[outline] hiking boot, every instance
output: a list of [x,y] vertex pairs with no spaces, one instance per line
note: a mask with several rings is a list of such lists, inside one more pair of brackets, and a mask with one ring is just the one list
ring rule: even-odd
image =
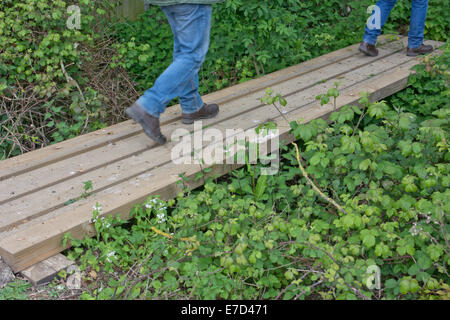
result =
[[407,48],[407,56],[414,56],[421,55],[429,53],[433,51],[433,47],[430,45],[426,45],[422,44],[420,47],[416,48]]
[[185,124],[190,124],[194,123],[195,120],[203,119],[207,119],[215,117],[219,112],[219,106],[216,104],[208,104],[204,103],[203,107],[198,111],[190,114],[182,114],[182,123]]
[[132,106],[126,109],[126,114],[136,122],[142,126],[144,131],[148,137],[152,139],[157,144],[161,145],[165,144],[167,140],[165,136],[161,134],[160,127],[159,119],[149,114],[141,108],[138,104],[134,103]]
[[359,47],[359,51],[365,54],[365,55],[374,57],[378,55],[378,49],[376,49],[375,45],[370,44],[367,42],[363,41]]

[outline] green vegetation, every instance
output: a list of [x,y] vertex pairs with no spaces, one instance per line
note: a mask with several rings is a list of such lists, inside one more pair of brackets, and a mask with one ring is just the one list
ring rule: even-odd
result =
[[[293,145],[283,147],[280,171],[276,176],[260,176],[262,166],[250,164],[222,178],[207,178],[205,186],[195,191],[184,188],[177,198],[167,201],[155,197],[135,206],[127,223],[116,217],[101,217],[102,203],[95,204],[92,222],[97,232],[96,237],[79,240],[66,236],[73,246],[68,252],[84,272],[82,299],[450,299],[448,267],[450,263],[448,235],[450,207],[449,122],[449,74],[450,50],[448,44],[440,59],[426,58],[411,78],[407,89],[381,102],[370,103],[363,92],[359,106],[345,107],[331,115],[331,121],[291,122],[292,133],[296,136],[299,154]],[[81,1],[2,0],[0,7],[0,160],[125,120],[122,112],[142,91],[148,88],[172,59],[171,30],[159,8],[152,7],[135,22],[119,22],[111,18],[109,1]],[[366,9],[373,1],[301,0],[277,1],[230,0],[215,7],[210,53],[201,71],[201,93],[206,93],[269,73],[360,41],[367,16]],[[447,0],[431,2],[426,27],[427,39],[446,41],[449,17]],[[384,31],[404,34],[409,22],[410,1],[398,2]],[[19,280],[0,290],[0,299],[26,299],[29,285]],[[80,30],[66,28],[67,6],[80,4],[83,18]],[[263,101],[280,110],[287,102],[269,89]],[[60,298],[65,291],[62,281],[56,280],[49,287],[49,297]],[[327,92],[317,97],[323,104],[339,96],[339,82]],[[93,188],[87,180],[80,198],[88,197]],[[258,128],[273,129],[272,122]]]
[[[186,189],[175,199],[164,201],[156,197],[134,207],[129,223],[114,217],[99,218],[101,206],[95,207],[93,220],[97,233],[96,237],[77,240],[67,235],[65,241],[71,241],[74,247],[68,255],[80,262],[81,269],[104,274],[102,281],[87,278],[81,299],[149,299],[154,298],[179,299],[450,299],[448,267],[450,260],[449,228],[450,198],[449,106],[443,102],[448,92],[444,90],[439,93],[442,103],[412,112],[406,108],[409,104],[401,92],[390,99],[398,104],[391,105],[385,101],[371,103],[363,93],[358,106],[349,106],[331,114],[330,124],[320,119],[305,124],[291,122],[292,131],[298,140],[300,153],[291,144],[283,148],[283,159],[278,175],[260,177],[261,165],[248,165],[221,179],[208,178],[203,189],[193,191]],[[416,90],[430,82],[448,84],[447,64],[450,57],[449,47],[439,59],[428,59],[411,80],[410,90]],[[269,104],[285,102],[269,90],[264,99]]]
[[[122,120],[123,106],[132,100],[133,96],[129,91],[134,91],[125,72],[120,69],[114,70],[108,69],[109,60],[114,53],[109,47],[113,41],[101,30],[106,18],[107,1],[49,1],[33,0],[21,1],[5,0],[0,2],[0,61],[0,159],[8,158],[49,144],[71,138]],[[80,29],[67,27],[67,21],[70,16],[66,9],[73,4],[78,5],[81,10]],[[113,84],[122,88],[118,91],[107,89]]]
[[27,290],[32,286],[27,281],[23,280],[16,279],[15,281],[11,282],[4,287],[4,288],[0,290],[0,300],[26,300],[28,299],[28,295],[26,294]]

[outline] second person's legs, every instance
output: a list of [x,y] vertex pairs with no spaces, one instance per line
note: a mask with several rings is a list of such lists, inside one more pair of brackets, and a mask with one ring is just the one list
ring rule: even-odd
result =
[[425,22],[427,13],[428,5],[428,0],[413,0],[412,3],[410,23],[410,27],[408,35],[408,48],[417,48],[421,46],[423,42],[424,38],[424,34]]

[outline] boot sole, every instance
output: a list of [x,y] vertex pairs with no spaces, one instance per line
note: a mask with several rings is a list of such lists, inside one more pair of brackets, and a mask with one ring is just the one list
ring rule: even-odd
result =
[[201,116],[197,118],[193,119],[190,119],[182,118],[181,121],[183,124],[193,124],[195,121],[204,119],[208,119],[216,117],[219,112],[219,110],[216,110],[218,111],[213,114],[205,116]]
[[375,57],[378,56],[378,53],[374,55],[369,53],[368,51],[363,50],[360,48],[359,47],[359,51],[367,56]]
[[432,52],[431,50],[430,52],[420,53],[411,53],[413,54],[407,53],[406,55],[411,57],[415,57],[421,55],[426,55]]
[[139,123],[143,129],[146,135],[150,138],[156,143],[160,145],[164,145],[167,141],[167,140],[163,135],[162,138],[158,135],[159,136],[154,135],[150,130],[147,130],[145,124],[141,121],[139,116],[133,111],[130,109],[128,109],[124,112],[137,123]]

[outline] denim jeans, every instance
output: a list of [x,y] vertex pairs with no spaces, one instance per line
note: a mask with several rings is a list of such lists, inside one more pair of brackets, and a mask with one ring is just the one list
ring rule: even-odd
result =
[[137,101],[137,104],[143,107],[149,114],[159,118],[160,114],[163,113],[168,103],[174,98],[179,97],[182,110],[183,113],[188,114],[196,112],[202,108],[203,102],[198,91],[199,85],[199,80],[198,73],[208,51],[210,34],[212,9],[211,5],[190,4],[180,4],[161,7],[165,14],[168,20],[173,33],[174,48],[173,57],[173,61],[169,67],[161,74],[155,82],[152,88],[148,89]]
[[[416,48],[421,46],[423,42],[424,37],[424,33],[425,23],[427,13],[428,5],[428,0],[412,0],[411,16],[410,21],[410,27],[408,35],[408,48]],[[394,5],[396,4],[397,0],[378,0],[376,5],[380,8],[381,14],[381,27],[384,26]],[[365,41],[373,45],[375,45],[377,38],[381,33],[381,29],[374,29],[370,30],[366,25],[365,33],[363,39]]]

